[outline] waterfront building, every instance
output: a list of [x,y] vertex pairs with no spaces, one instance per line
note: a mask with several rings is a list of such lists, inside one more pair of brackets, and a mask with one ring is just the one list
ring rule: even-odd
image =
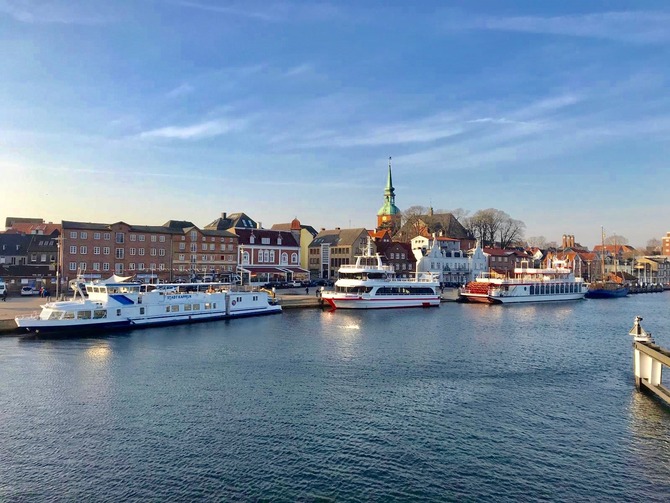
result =
[[170,220],[163,226],[180,232],[180,235],[175,234],[172,243],[172,281],[181,280],[190,282],[197,281],[213,281],[234,282],[236,279],[238,237],[233,233],[225,230],[201,229],[187,221],[178,221]]
[[238,236],[238,263],[237,270],[243,284],[258,285],[278,281],[301,281],[309,279],[309,271],[300,267],[300,247],[293,234],[289,232],[257,228],[234,228],[229,230]]
[[87,280],[103,279],[115,274],[122,276],[133,276],[144,282],[167,281],[172,280],[172,243],[175,235],[181,235],[181,230],[163,226],[153,226],[131,225],[121,221],[111,224],[68,221],[62,221],[61,262],[64,282],[79,276]]
[[[488,269],[502,275],[512,275],[516,267],[521,267],[522,261],[528,261],[529,265],[532,264],[533,258],[524,251],[514,249],[484,248],[483,250],[488,258]],[[555,258],[555,254],[548,252],[544,259],[545,265],[547,260]]]
[[417,236],[411,240],[411,248],[417,262],[416,267],[418,272],[430,272],[437,276],[441,284],[459,285],[475,279],[480,273],[488,270],[488,259],[481,247],[477,244],[475,248],[469,251],[461,250],[461,243],[456,239],[435,236],[429,239],[423,236]]
[[661,248],[661,254],[664,256],[670,256],[670,232],[667,232],[666,235],[661,238],[662,247]]
[[318,233],[312,226],[304,225],[296,218],[289,223],[272,224],[271,230],[290,232],[299,244],[300,248],[300,267],[305,270],[309,270],[309,245]]
[[[331,230],[321,229],[309,246],[309,271],[313,278],[321,278],[326,279],[335,278],[340,266],[346,264],[354,264],[356,255],[361,255],[366,248],[369,234],[365,228],[342,229],[338,227]],[[377,252],[374,248],[372,253]]]
[[449,213],[434,213],[432,206],[426,215],[414,215],[409,217],[393,239],[410,242],[414,237],[421,236],[425,238],[430,238],[434,235],[458,240],[462,250],[468,250],[476,247],[476,240],[468,232],[453,214]]

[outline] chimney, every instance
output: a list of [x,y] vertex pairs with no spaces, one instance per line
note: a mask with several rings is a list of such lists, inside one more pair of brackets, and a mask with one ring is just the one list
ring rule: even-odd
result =
[[338,231],[342,229],[340,227],[336,227],[335,230],[339,230]]
[[567,237],[566,235],[562,235],[562,247],[563,249],[567,248]]
[[227,217],[227,213],[226,212],[222,212],[221,214],[221,218],[224,219],[228,218]]

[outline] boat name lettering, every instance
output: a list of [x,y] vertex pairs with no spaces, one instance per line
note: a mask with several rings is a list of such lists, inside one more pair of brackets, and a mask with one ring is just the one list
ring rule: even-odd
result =
[[175,295],[167,295],[166,298],[172,300],[181,299],[185,299],[190,298],[193,296],[190,294],[177,294]]

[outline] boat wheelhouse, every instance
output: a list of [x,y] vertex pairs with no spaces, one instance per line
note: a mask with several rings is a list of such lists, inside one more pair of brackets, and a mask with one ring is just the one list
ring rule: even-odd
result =
[[532,268],[528,266],[528,261],[523,260],[520,267],[514,269],[514,277],[501,276],[495,273],[483,273],[473,281],[466,284],[461,291],[461,297],[468,302],[487,303],[492,304],[560,301],[583,299],[587,291],[587,285],[582,278],[576,278],[573,272],[564,261],[555,260],[549,268]]

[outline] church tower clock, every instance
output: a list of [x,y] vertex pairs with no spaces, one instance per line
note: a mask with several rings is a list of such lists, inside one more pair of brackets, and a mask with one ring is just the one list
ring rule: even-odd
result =
[[393,236],[400,228],[401,222],[401,212],[395,204],[395,190],[392,183],[391,157],[389,157],[388,174],[387,182],[384,193],[384,203],[377,214],[377,230],[388,229]]

